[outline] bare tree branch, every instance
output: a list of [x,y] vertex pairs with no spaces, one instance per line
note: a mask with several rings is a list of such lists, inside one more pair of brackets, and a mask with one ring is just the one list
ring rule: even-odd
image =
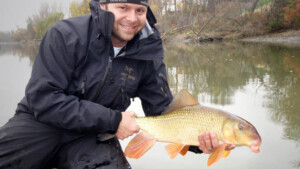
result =
[[176,28],[174,29],[166,32],[160,37],[163,39],[164,39],[166,35],[181,31],[182,31],[187,28],[191,27],[191,25],[187,25],[182,27]]

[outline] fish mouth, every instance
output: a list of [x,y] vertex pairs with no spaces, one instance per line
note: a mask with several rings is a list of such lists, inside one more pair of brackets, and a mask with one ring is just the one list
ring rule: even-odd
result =
[[261,146],[257,145],[251,145],[250,147],[252,152],[259,153],[260,152],[259,147]]
[[257,140],[257,141],[250,145],[251,151],[256,153],[260,152],[259,147],[260,149],[261,141],[262,140]]

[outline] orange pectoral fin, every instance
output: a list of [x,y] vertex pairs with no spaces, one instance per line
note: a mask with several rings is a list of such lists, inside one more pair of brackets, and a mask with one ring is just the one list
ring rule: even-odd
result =
[[223,155],[222,153],[222,158],[226,158],[230,153],[230,151],[228,150],[224,150]]
[[140,133],[134,137],[129,143],[125,149],[124,154],[126,157],[133,158],[139,158],[145,154],[150,148],[152,148],[155,143],[155,140],[147,137],[144,133]]
[[207,164],[209,166],[210,166],[216,162],[221,158],[223,154],[225,149],[225,145],[222,145],[220,146],[214,151],[213,152],[209,157]]
[[167,146],[166,145],[166,150],[167,150],[170,157],[172,159],[176,157],[178,153],[182,153],[180,154],[185,155],[187,151],[189,146],[185,146],[184,144],[179,144],[173,143],[175,144],[171,144]]

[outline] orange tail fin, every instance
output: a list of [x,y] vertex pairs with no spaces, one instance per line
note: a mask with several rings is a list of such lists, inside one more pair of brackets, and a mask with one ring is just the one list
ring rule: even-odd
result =
[[171,144],[167,146],[166,145],[166,150],[167,150],[170,157],[172,159],[176,157],[178,153],[182,153],[180,154],[185,155],[189,148],[189,146],[186,146],[182,144]]
[[125,149],[124,155],[127,157],[132,158],[139,158],[145,154],[143,153],[145,153],[155,144],[155,140],[147,137],[144,133],[140,133],[134,137],[129,143]]
[[225,147],[224,143],[223,145],[219,146],[209,157],[207,164],[209,166],[210,166],[214,163],[218,161],[222,156],[224,152],[225,148]]

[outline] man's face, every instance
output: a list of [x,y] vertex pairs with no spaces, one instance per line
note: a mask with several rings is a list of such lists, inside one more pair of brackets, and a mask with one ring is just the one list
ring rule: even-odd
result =
[[[141,5],[129,3],[109,3],[111,4],[107,4],[107,10],[113,13],[115,17],[115,20],[112,35],[111,37],[112,41],[114,47],[119,47],[123,46],[129,41],[145,26],[146,20],[147,7]],[[105,9],[105,5],[101,4],[101,8]]]

